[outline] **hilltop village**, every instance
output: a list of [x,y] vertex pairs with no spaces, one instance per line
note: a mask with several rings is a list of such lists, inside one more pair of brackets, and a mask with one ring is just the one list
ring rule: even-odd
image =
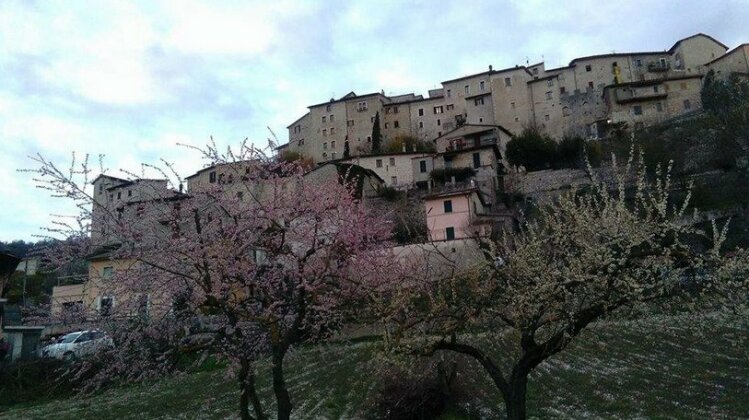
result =
[[[361,197],[369,206],[393,214],[394,236],[399,246],[409,247],[423,243],[436,243],[461,258],[465,243],[474,235],[489,235],[501,229],[511,229],[517,221],[517,209],[507,200],[510,194],[520,194],[538,201],[551,198],[564,186],[584,181],[585,171],[569,170],[527,172],[510,171],[504,155],[507,143],[529,126],[557,140],[567,136],[579,136],[592,143],[606,137],[612,126],[636,130],[700,114],[702,107],[700,94],[704,77],[711,69],[718,78],[749,77],[749,43],[732,50],[708,35],[699,34],[678,41],[665,51],[608,54],[577,58],[564,68],[546,69],[543,63],[487,71],[442,82],[442,88],[430,91],[428,97],[412,94],[389,96],[379,93],[359,95],[352,92],[340,98],[309,106],[309,112],[288,126],[290,141],[276,149],[278,159],[304,159],[308,167],[306,178],[326,179],[356,175]],[[191,193],[217,188],[242,200],[242,192],[232,186],[248,182],[243,175],[247,161],[209,166],[186,178],[186,189],[172,190],[166,180],[130,180],[104,175],[93,181],[95,205],[92,214],[91,239],[100,251],[89,256],[89,279],[80,283],[54,287],[52,313],[59,315],[67,308],[80,307],[93,311],[111,311],[116,299],[103,295],[97,283],[110,278],[122,263],[110,255],[115,238],[110,237],[105,214],[118,214],[118,219],[143,218],[155,207],[143,205],[159,200],[161,208],[177,208]]]

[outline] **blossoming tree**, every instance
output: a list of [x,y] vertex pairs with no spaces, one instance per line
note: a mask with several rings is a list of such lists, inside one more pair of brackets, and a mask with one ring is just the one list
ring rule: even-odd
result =
[[[728,263],[718,254],[727,230],[713,227],[713,236],[696,228],[694,219],[687,214],[689,196],[679,204],[670,198],[671,183],[667,172],[658,174],[656,183],[647,182],[642,159],[638,165],[633,158],[612,182],[593,178],[591,186],[562,195],[554,204],[539,209],[540,215],[524,223],[519,232],[505,234],[500,240],[477,238],[480,257],[475,263],[466,264],[452,273],[443,269],[431,273],[425,264],[424,276],[395,292],[383,318],[390,326],[391,344],[415,353],[429,355],[439,351],[451,351],[473,358],[481,365],[503,397],[508,419],[526,418],[526,393],[529,375],[538,365],[568,347],[581,332],[596,321],[619,316],[628,308],[697,299],[695,295],[709,293],[712,299],[721,296],[716,290],[732,290],[731,296],[747,296],[741,293],[746,264],[743,252]],[[512,342],[507,354],[493,354],[491,350],[497,342]],[[736,281],[736,274],[741,272],[742,280]],[[730,266],[730,275],[723,269]]]
[[[272,384],[279,419],[289,419],[293,406],[284,375],[284,358],[291,347],[307,341],[326,337],[338,330],[353,307],[381,282],[386,282],[394,265],[386,248],[391,228],[385,220],[367,210],[362,199],[361,183],[349,176],[309,177],[301,166],[269,159],[245,144],[237,153],[220,154],[213,145],[203,152],[210,165],[220,173],[205,183],[194,182],[186,193],[156,191],[146,200],[135,200],[120,206],[101,203],[87,185],[93,174],[86,162],[68,171],[59,170],[54,164],[38,156],[39,168],[35,171],[38,183],[56,195],[72,199],[82,212],[74,223],[59,223],[54,231],[65,236],[86,237],[89,231],[96,231],[99,243],[90,244],[85,253],[105,249],[107,259],[121,263],[112,278],[96,280],[101,292],[118,297],[118,304],[105,319],[128,319],[116,325],[137,335],[122,342],[135,343],[139,334],[155,334],[172,342],[144,353],[148,360],[162,359],[177,346],[199,342],[190,338],[196,321],[200,319],[203,344],[228,359],[240,385],[240,412],[243,419],[267,417],[267,411],[255,390],[256,360],[269,355],[272,362]],[[124,371],[140,369],[131,354],[122,356]],[[118,346],[118,351],[138,352],[134,345]],[[175,179],[166,169],[161,173]],[[131,328],[136,318],[140,327]]]

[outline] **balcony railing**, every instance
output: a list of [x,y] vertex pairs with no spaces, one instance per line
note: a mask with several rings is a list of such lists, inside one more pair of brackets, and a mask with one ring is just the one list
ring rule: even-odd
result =
[[669,71],[670,67],[670,63],[666,62],[650,62],[647,67],[649,72],[664,72]]

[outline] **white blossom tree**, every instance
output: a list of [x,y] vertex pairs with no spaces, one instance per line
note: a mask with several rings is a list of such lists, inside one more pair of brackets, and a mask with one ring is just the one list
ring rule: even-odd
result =
[[[745,258],[743,252],[728,262],[719,253],[727,225],[710,233],[694,227],[696,220],[688,214],[689,197],[678,203],[671,200],[669,171],[656,171],[655,182],[648,182],[641,156],[638,163],[632,157],[612,182],[592,177],[590,186],[563,194],[555,203],[539,209],[539,215],[523,224],[518,232],[506,233],[499,241],[477,238],[482,259],[451,271],[431,271],[428,264],[423,265],[423,273],[393,293],[392,299],[383,309],[383,318],[390,330],[390,344],[401,350],[427,355],[440,351],[451,351],[473,358],[481,365],[503,397],[508,419],[526,418],[526,394],[529,375],[539,364],[567,348],[580,333],[595,321],[624,315],[628,309],[650,305],[692,303],[700,299],[714,303],[729,295],[741,301],[745,296]],[[508,354],[496,355],[489,350],[493,343],[512,341]]]

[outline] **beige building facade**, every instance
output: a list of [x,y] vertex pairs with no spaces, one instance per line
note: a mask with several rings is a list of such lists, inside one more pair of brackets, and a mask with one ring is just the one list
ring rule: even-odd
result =
[[[515,135],[527,127],[535,127],[558,139],[566,135],[579,135],[594,139],[605,134],[605,129],[610,120],[624,121],[620,109],[611,109],[604,95],[615,86],[656,81],[668,85],[667,80],[683,80],[704,75],[710,67],[718,72],[749,73],[746,43],[726,54],[728,47],[708,35],[700,33],[680,40],[667,50],[625,53],[615,53],[576,58],[565,67],[546,69],[543,63],[494,70],[491,66],[484,72],[443,81],[440,88],[430,91],[427,98],[412,94],[389,97],[383,94],[357,96],[352,93],[330,103],[311,106],[308,114],[289,126],[289,143],[283,146],[282,150],[295,150],[318,162],[340,158],[343,151],[337,119],[332,125],[330,119],[331,111],[339,119],[336,108],[340,102],[346,105],[347,132],[351,155],[367,154],[372,148],[368,143],[374,114],[380,112],[384,143],[397,136],[408,135],[426,141],[433,140],[465,123],[500,125]],[[672,113],[660,116],[677,117],[699,106],[699,101],[689,101],[695,107],[681,111],[669,101],[661,105],[670,109]],[[690,96],[698,95],[699,83],[687,82]],[[648,123],[662,120],[654,116],[639,120],[634,118],[626,121]]]

